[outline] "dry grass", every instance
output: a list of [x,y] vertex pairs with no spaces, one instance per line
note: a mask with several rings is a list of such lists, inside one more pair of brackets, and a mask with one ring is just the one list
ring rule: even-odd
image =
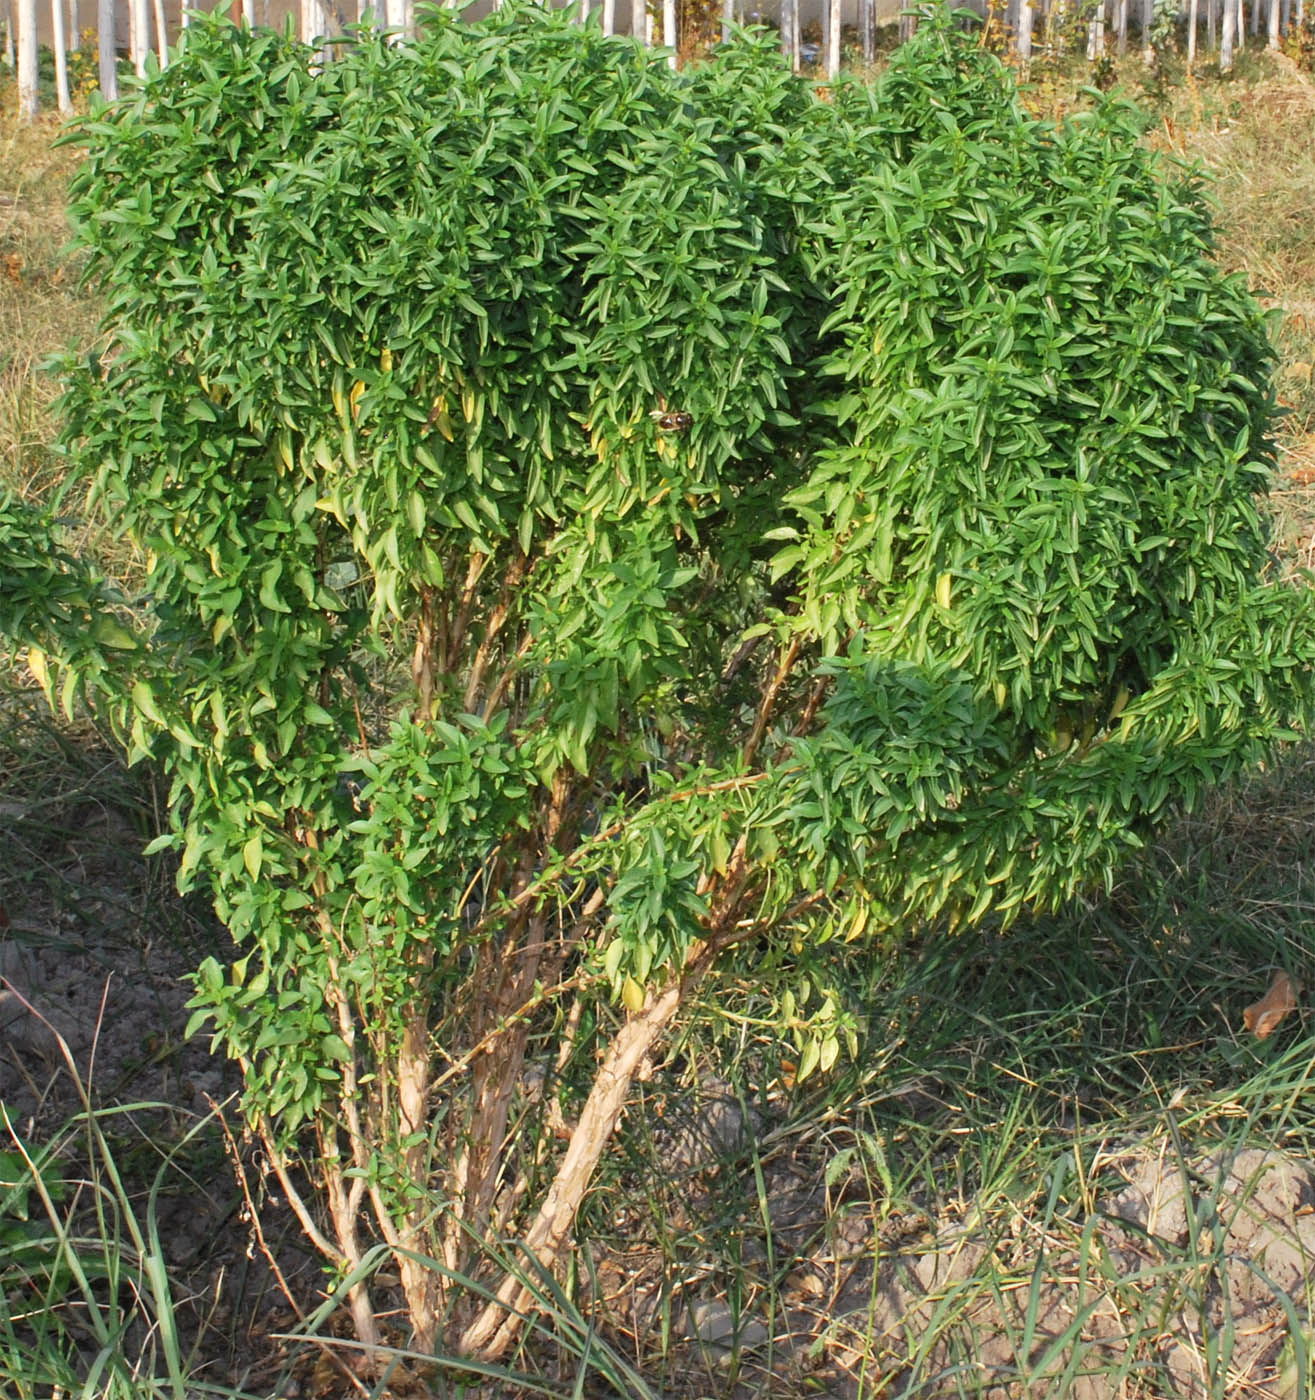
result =
[[97,304],[78,287],[77,267],[65,251],[70,236],[65,218],[65,186],[76,159],[67,148],[51,149],[58,126],[49,120],[29,126],[17,121],[11,109],[0,112],[0,326],[5,327],[0,344],[0,481],[35,499],[45,499],[59,487],[62,477],[60,462],[49,447],[56,433],[50,407],[58,386],[40,367],[47,357],[91,336],[98,316]]
[[1280,358],[1275,384],[1283,416],[1279,426],[1279,471],[1272,500],[1276,551],[1293,567],[1315,569],[1315,321],[1315,83],[1283,55],[1248,50],[1236,79],[1224,80],[1206,73],[1176,89],[1153,139],[1188,161],[1198,161],[1211,174],[1220,234],[1218,253],[1223,266],[1243,274],[1275,318],[1274,337]]

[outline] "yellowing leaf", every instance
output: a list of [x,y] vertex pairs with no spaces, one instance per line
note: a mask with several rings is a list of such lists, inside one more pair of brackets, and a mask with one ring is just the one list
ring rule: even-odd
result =
[[385,346],[381,351],[380,360],[380,367],[382,372],[387,373],[391,372],[393,364],[393,359],[390,347]]
[[948,572],[943,572],[938,576],[935,595],[937,604],[944,609],[949,609],[951,605],[952,591],[952,575]]
[[243,847],[243,860],[245,867],[252,879],[258,879],[261,867],[263,853],[260,833],[256,833],[247,840]]
[[855,941],[861,936],[865,929],[869,918],[869,907],[863,903],[859,908],[846,936],[846,941],[851,942]]
[[349,399],[353,421],[357,420],[359,413],[359,402],[365,391],[364,381],[358,380],[354,384],[350,392]]
[[630,1012],[637,1013],[643,1009],[644,1001],[644,990],[633,977],[627,976],[623,985],[621,995],[623,1003]]
[[50,695],[50,681],[46,654],[41,648],[34,646],[28,649],[27,662],[29,670],[45,694]]

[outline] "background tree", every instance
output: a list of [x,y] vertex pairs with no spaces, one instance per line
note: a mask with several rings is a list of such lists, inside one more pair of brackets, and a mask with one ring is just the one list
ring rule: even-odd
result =
[[97,13],[97,37],[99,90],[103,99],[112,102],[117,98],[117,59],[114,0],[98,0]]
[[19,108],[20,116],[26,119],[33,119],[39,112],[37,26],[36,0],[15,0],[17,7],[17,69]]
[[[498,1246],[516,1238],[539,1267],[555,1265],[638,1068],[684,1011],[752,976],[812,1073],[858,1045],[839,970],[935,919],[968,926],[1055,904],[1104,879],[1174,807],[1267,754],[1312,709],[1313,594],[1271,583],[1260,494],[1269,480],[1270,350],[1259,308],[1210,262],[1211,223],[1196,184],[1163,174],[1115,107],[1056,128],[1026,115],[998,63],[944,20],[931,19],[873,88],[840,80],[822,103],[758,40],[687,71],[563,14],[509,8],[475,26],[434,11],[415,45],[364,35],[329,66],[287,37],[201,20],[168,70],[82,127],[89,155],[74,191],[77,232],[107,303],[104,342],[69,368],[67,451],[151,559],[148,616],[128,634],[94,580],[53,552],[49,525],[0,509],[0,564],[21,577],[0,614],[53,699],[93,695],[135,758],[153,758],[172,776],[171,831],[184,882],[205,885],[237,948],[198,970],[197,1015],[244,1068],[246,1114],[307,1233],[341,1274],[363,1342],[378,1340],[368,1277],[376,1240],[393,1252],[419,1346],[440,1335],[489,1356],[510,1343],[529,1295]],[[573,1126],[559,1151],[522,1125],[550,1108]],[[493,1300],[452,1288],[472,1275]]]

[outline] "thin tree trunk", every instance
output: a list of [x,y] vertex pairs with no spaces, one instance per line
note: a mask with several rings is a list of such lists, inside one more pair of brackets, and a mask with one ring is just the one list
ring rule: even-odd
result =
[[1218,36],[1216,22],[1216,6],[1217,0],[1206,0],[1207,46],[1209,51],[1213,53],[1217,51]]
[[795,30],[795,8],[796,0],[781,0],[780,19],[780,45],[782,54],[789,60],[793,71],[798,72],[798,65],[793,38]]
[[587,23],[590,13],[590,0],[580,0],[580,21],[582,24]]
[[[1235,48],[1237,53],[1243,52],[1246,45],[1246,14],[1243,0],[1235,0],[1236,16],[1235,23]],[[1225,5],[1235,2],[1233,0],[1224,0]]]
[[[1120,56],[1126,55],[1128,46],[1128,0],[1117,0],[1116,7],[1116,23],[1117,51]],[[1144,31],[1144,43],[1148,38],[1148,32]]]
[[301,37],[304,42],[309,44],[316,39],[324,39],[328,29],[328,20],[324,0],[300,0],[300,17]]
[[60,114],[66,116],[72,114],[72,103],[68,77],[67,48],[64,20],[63,0],[51,0],[52,39],[55,65],[57,104]]
[[68,0],[68,24],[67,37],[70,50],[78,50],[81,46],[81,35],[79,5],[78,0]]
[[1271,50],[1278,50],[1280,46],[1280,23],[1281,19],[1280,6],[1280,0],[1270,0],[1268,20],[1268,43],[1267,47]]
[[107,101],[113,101],[118,97],[117,80],[117,66],[114,0],[98,0],[97,11],[98,78],[101,95]]
[[1282,35],[1286,37],[1290,33],[1291,27],[1291,0],[1282,0],[1280,22]]
[[1087,60],[1091,63],[1104,56],[1105,50],[1105,38],[1104,31],[1105,25],[1104,0],[1099,1],[1090,21],[1086,54]]
[[168,60],[168,35],[163,0],[153,0],[154,15],[157,46],[157,53],[161,69],[167,66]]
[[131,45],[133,66],[139,78],[145,76],[147,55],[150,51],[150,25],[149,0],[130,0],[131,34]]
[[1033,11],[1031,0],[1020,0],[1016,37],[1016,50],[1019,63],[1025,70],[1030,61],[1032,51]]
[[39,113],[37,26],[36,0],[18,0],[17,54],[19,116],[26,120],[33,120]]
[[12,0],[6,0],[5,13],[5,36],[3,54],[4,66],[12,71],[15,67],[14,24]]
[[[524,1241],[525,1252],[547,1270],[558,1263],[587,1186],[613,1133],[630,1088],[642,1061],[659,1039],[693,984],[700,979],[716,953],[710,942],[696,950],[683,974],[647,1002],[643,1010],[631,1017],[612,1042],[598,1072],[551,1187]],[[521,1324],[517,1316],[530,1302],[530,1294],[516,1275],[508,1275],[495,1300],[487,1304],[462,1337],[461,1351],[495,1361],[513,1342]]]
[[1251,32],[1252,36],[1258,39],[1260,34],[1261,26],[1261,11],[1262,9],[1261,0],[1252,0],[1251,15]]
[[668,63],[673,69],[677,66],[678,56],[677,50],[678,46],[677,23],[676,15],[677,9],[676,0],[663,0],[663,44],[670,49]]
[[1198,0],[1189,0],[1187,44],[1187,63],[1190,70],[1195,60],[1196,53],[1198,22]]
[[631,21],[631,29],[632,35],[643,43],[647,43],[647,17],[645,0],[632,0]]
[[602,15],[602,33],[609,36],[615,34],[615,10],[616,0],[603,0]]
[[858,17],[863,64],[868,65],[875,63],[875,0],[859,0]]
[[1234,49],[1237,24],[1237,10],[1234,0],[1224,0],[1221,28],[1221,35],[1219,55],[1219,70],[1221,74],[1231,72],[1234,60]]
[[729,42],[732,30],[736,21],[735,8],[735,0],[724,0],[722,14],[721,37],[723,42]]
[[828,22],[826,68],[828,78],[833,79],[838,76],[840,64],[842,19],[841,0],[828,0]]

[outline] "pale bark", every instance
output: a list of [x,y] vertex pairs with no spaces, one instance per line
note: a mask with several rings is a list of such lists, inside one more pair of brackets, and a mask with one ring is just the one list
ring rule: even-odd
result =
[[108,101],[114,101],[118,95],[117,82],[115,12],[114,0],[98,0],[97,12],[98,48],[98,77],[101,96]]
[[859,0],[858,18],[862,56],[865,65],[870,65],[875,62],[875,15],[876,17],[875,0]]
[[157,55],[161,69],[167,66],[168,60],[168,35],[163,0],[153,0]]
[[1243,0],[1224,0],[1225,6],[1235,3],[1235,48],[1237,53],[1243,52],[1246,44],[1246,15]]
[[1234,49],[1237,24],[1237,10],[1233,0],[1224,0],[1219,57],[1219,72],[1224,73],[1231,71],[1234,60]]
[[39,113],[38,72],[37,20],[36,0],[17,0],[18,15],[17,32],[17,55],[19,114],[25,120],[34,119]]
[[1030,61],[1032,51],[1033,11],[1031,0],[1020,0],[1016,34],[1016,53],[1021,65],[1027,65]]
[[67,46],[64,22],[63,0],[51,0],[52,37],[55,67],[57,102],[59,113],[66,116],[72,113],[73,108],[69,83],[67,59]]
[[828,0],[827,12],[828,16],[827,36],[826,71],[828,78],[833,79],[838,75],[840,66],[841,40],[841,0]]
[[677,25],[677,11],[676,0],[663,0],[663,43],[670,51],[667,63],[674,69],[677,65],[677,48],[678,44]]
[[130,43],[133,66],[139,78],[145,76],[147,55],[150,51],[150,29],[149,0],[130,0]]
[[4,66],[12,71],[15,67],[14,25],[12,0],[6,0],[4,16],[5,24],[5,36],[3,54]]
[[728,42],[736,20],[735,7],[735,0],[724,0],[722,13],[721,36],[723,42]]
[[1271,50],[1278,50],[1280,46],[1280,0],[1270,0],[1268,20],[1268,42],[1267,47]]
[[1088,62],[1093,62],[1105,55],[1105,25],[1104,0],[1099,0],[1089,24],[1087,49],[1086,54]]
[[1216,8],[1217,0],[1207,0],[1206,6],[1207,12],[1206,18],[1207,30],[1207,44],[1210,51],[1215,52],[1217,47]]
[[1195,60],[1197,40],[1198,20],[1198,0],[1189,0],[1187,44],[1187,63],[1190,69]]
[[632,0],[631,13],[631,34],[643,43],[648,43],[647,26],[647,16],[645,0]]
[[615,16],[616,0],[603,0],[602,13],[602,33],[609,36],[615,34]]
[[322,39],[326,36],[329,26],[326,6],[323,0],[300,0],[300,23],[302,40],[308,44],[317,39]]
[[1117,51],[1121,56],[1126,54],[1128,46],[1128,0],[1116,0],[1116,27]]
[[[675,978],[626,1023],[610,1044],[548,1193],[524,1241],[524,1251],[544,1269],[553,1270],[563,1254],[570,1231],[591,1178],[612,1135],[639,1067],[664,1032],[694,983],[701,978],[714,957],[713,943],[700,944],[682,975]],[[519,1314],[531,1303],[531,1295],[517,1275],[508,1274],[492,1303],[487,1304],[461,1337],[462,1351],[495,1360],[506,1352],[520,1328]]]
[[790,62],[792,71],[798,72],[798,51],[797,36],[798,32],[796,0],[781,0],[780,23],[780,44],[782,53]]

